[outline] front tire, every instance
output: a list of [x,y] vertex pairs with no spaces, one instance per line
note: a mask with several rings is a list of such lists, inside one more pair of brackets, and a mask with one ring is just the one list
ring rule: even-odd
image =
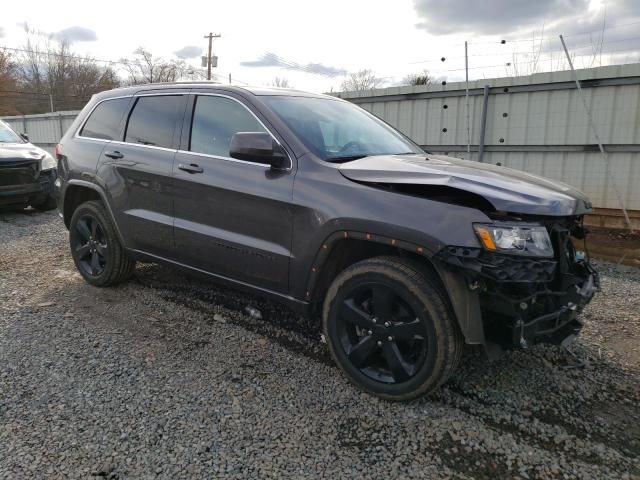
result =
[[103,205],[98,201],[89,201],[80,205],[73,213],[70,223],[70,242],[71,252],[74,262],[80,273],[87,282],[95,286],[102,287],[114,285],[128,279],[133,273],[135,266],[135,261],[129,258],[119,240],[114,226]]
[[369,393],[388,400],[407,401],[429,393],[445,382],[458,365],[463,347],[463,339],[442,289],[416,262],[395,257],[378,257],[356,263],[339,274],[329,289],[323,305],[323,327],[331,355],[353,383]]

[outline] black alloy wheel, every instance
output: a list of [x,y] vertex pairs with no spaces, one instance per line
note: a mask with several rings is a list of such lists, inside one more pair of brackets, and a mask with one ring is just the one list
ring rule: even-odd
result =
[[116,229],[108,213],[100,201],[87,201],[76,208],[69,222],[70,240],[70,249],[75,264],[80,273],[87,282],[95,286],[103,287],[116,284],[126,280],[131,276],[135,268],[135,260],[129,257],[126,251],[120,242]]
[[72,244],[79,265],[86,274],[96,277],[103,273],[107,264],[109,256],[109,248],[107,239],[103,228],[96,217],[86,214],[79,218],[75,225],[76,234]]
[[380,283],[367,283],[358,286],[348,293],[342,302],[340,314],[343,320],[338,327],[341,345],[350,362],[365,375],[375,381],[386,383],[402,383],[413,377],[421,368],[427,358],[427,330],[407,301],[402,298],[402,294],[388,284]]

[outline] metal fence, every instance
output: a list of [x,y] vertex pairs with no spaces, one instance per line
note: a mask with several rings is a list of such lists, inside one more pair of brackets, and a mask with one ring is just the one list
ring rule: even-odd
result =
[[[335,95],[359,105],[393,125],[429,151],[478,160],[482,149],[482,161],[501,165],[557,179],[579,188],[589,195],[596,207],[616,209],[620,207],[595,139],[589,129],[587,118],[570,71],[518,77],[470,81],[470,133],[471,153],[467,156],[467,136],[465,102],[465,86],[464,82],[421,86],[397,87],[358,92],[342,92]],[[578,70],[578,74],[612,167],[612,176],[628,209],[640,210],[640,64]]]
[[34,144],[48,151],[53,154],[57,143],[74,121],[80,111],[62,111],[50,113],[21,116],[4,117],[2,119],[12,127],[16,132],[28,134],[30,141]]

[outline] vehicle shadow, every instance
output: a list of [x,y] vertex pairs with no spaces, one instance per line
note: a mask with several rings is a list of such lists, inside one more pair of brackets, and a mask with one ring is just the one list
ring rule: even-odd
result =
[[334,365],[323,342],[320,318],[306,318],[296,313],[285,305],[259,296],[222,286],[202,275],[194,275],[156,264],[142,264],[137,267],[133,281],[142,286],[153,290],[163,299],[180,306],[208,315],[213,321],[222,316],[217,312],[222,306],[227,312],[223,320],[264,336],[290,350],[329,365]]

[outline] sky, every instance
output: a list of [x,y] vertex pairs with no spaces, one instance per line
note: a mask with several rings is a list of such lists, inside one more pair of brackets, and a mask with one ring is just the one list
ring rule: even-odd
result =
[[60,2],[23,0],[18,8],[5,9],[0,19],[0,47],[19,48],[25,45],[24,25],[54,39],[64,38],[71,42],[74,53],[106,60],[131,59],[136,48],[143,47],[158,57],[169,59],[181,58],[199,68],[200,58],[208,46],[204,35],[210,32],[222,34],[214,43],[214,52],[219,58],[214,74],[226,84],[230,73],[234,82],[268,86],[277,77],[286,78],[292,87],[315,92],[339,91],[346,74],[369,68],[389,86],[399,85],[405,76],[427,70],[434,79],[451,81],[464,80],[464,42],[468,41],[470,80],[565,68],[558,34],[564,34],[577,67],[639,62],[640,55],[640,0],[324,0],[318,3],[299,0],[250,1],[246,0],[158,2],[112,0],[107,2],[65,1],[62,8]]

